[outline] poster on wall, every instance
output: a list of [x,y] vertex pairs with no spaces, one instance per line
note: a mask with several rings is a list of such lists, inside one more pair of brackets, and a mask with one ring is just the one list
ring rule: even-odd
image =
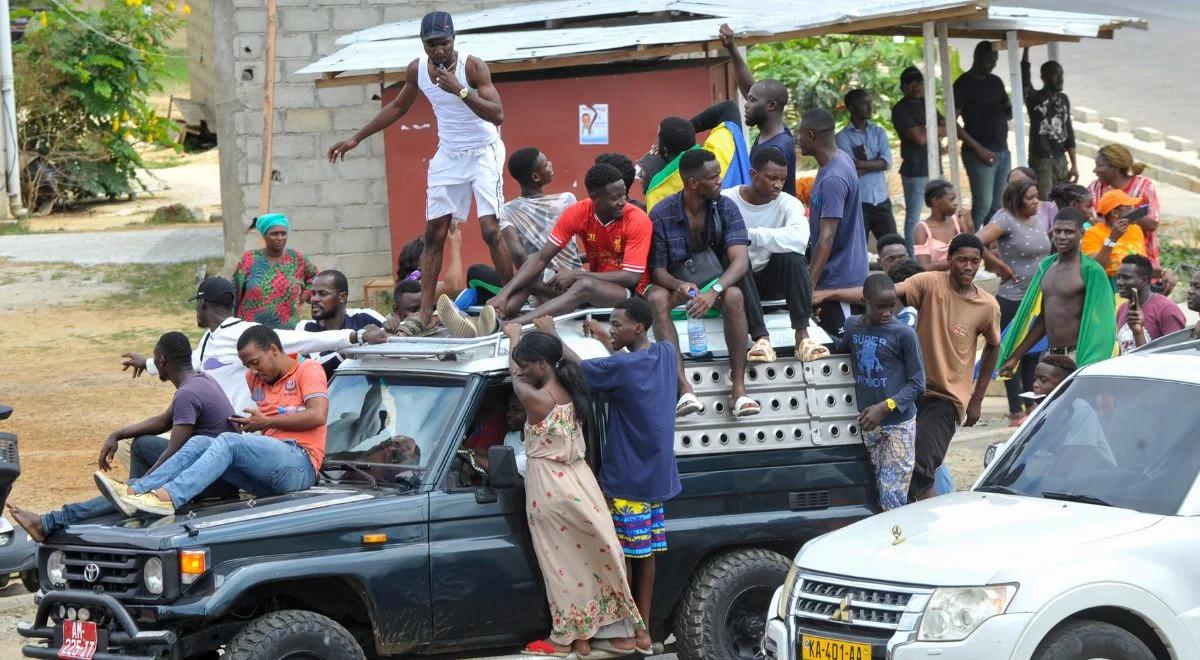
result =
[[578,121],[579,125],[579,144],[584,145],[609,145],[609,127],[608,104],[596,104],[588,105],[580,104]]

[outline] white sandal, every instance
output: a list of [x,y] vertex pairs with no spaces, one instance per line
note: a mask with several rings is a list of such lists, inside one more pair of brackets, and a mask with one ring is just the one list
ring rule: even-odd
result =
[[734,402],[733,407],[731,411],[734,418],[741,418],[756,415],[761,412],[761,407],[755,400],[748,396],[744,395],[737,398]]
[[698,413],[703,413],[705,409],[703,404],[694,393],[689,392],[681,396],[677,402],[676,411],[676,417],[682,417]]

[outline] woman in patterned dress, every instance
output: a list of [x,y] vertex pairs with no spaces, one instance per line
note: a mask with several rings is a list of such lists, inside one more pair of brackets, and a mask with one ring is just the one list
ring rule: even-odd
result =
[[623,554],[603,495],[586,459],[580,412],[589,406],[586,383],[578,365],[564,360],[561,341],[555,336],[535,331],[521,337],[521,326],[509,323],[504,330],[510,342],[510,362],[514,391],[528,413],[524,436],[527,461],[525,478],[528,524],[546,589],[553,628],[548,639],[531,642],[523,653],[564,658],[573,650],[578,657],[614,657],[611,653],[631,654],[650,647],[650,641],[629,589]]
[[236,298],[235,316],[244,320],[256,322],[274,329],[289,328],[295,324],[297,304],[308,299],[312,281],[318,273],[316,267],[299,252],[286,247],[289,228],[288,219],[284,214],[272,213],[257,217],[252,227],[262,234],[265,244],[264,249],[246,251],[232,277]]

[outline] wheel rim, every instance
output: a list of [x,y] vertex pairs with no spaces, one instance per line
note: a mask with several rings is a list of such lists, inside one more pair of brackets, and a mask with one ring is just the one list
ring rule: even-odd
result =
[[765,630],[765,616],[769,607],[772,590],[762,586],[752,586],[741,591],[734,598],[727,612],[725,622],[726,642],[731,657],[741,660],[760,660],[766,657],[762,643]]

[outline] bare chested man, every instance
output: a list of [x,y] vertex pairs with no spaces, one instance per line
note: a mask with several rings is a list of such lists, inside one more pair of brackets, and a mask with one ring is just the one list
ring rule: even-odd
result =
[[1008,334],[1001,349],[1001,377],[1009,377],[1016,369],[1020,359],[1044,337],[1048,339],[1049,353],[1070,356],[1080,367],[1112,357],[1115,344],[1115,313],[1112,288],[1102,265],[1081,253],[1080,246],[1084,216],[1079,210],[1070,207],[1059,211],[1051,228],[1051,238],[1056,252],[1042,262],[1012,323],[1015,327]]
[[505,149],[497,129],[504,117],[499,95],[492,82],[488,65],[479,58],[455,49],[455,34],[450,13],[435,10],[422,19],[420,37],[426,54],[408,64],[404,85],[396,98],[385,106],[376,117],[350,139],[339,142],[329,149],[327,156],[331,163],[342,159],[364,139],[392,124],[406,114],[420,93],[424,94],[432,105],[438,123],[439,147],[428,167],[425,245],[421,260],[421,305],[416,320],[400,324],[400,334],[412,335],[430,327],[446,236],[451,222],[464,222],[469,214],[473,195],[483,236],[502,280],[507,281],[513,274],[511,260],[501,240],[496,216],[503,203],[501,174],[505,160]]

